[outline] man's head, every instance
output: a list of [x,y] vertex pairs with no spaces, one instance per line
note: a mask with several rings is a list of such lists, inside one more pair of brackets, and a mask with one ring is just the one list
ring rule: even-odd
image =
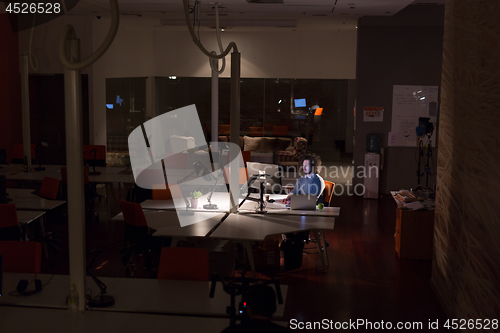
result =
[[319,173],[321,169],[321,161],[320,157],[313,154],[309,154],[311,155],[306,155],[302,157],[301,162],[302,167],[305,175],[309,175],[313,173]]
[[252,318],[261,318],[270,319],[276,310],[276,298],[275,291],[270,286],[264,285],[253,285],[249,290],[245,296],[247,304],[249,316]]

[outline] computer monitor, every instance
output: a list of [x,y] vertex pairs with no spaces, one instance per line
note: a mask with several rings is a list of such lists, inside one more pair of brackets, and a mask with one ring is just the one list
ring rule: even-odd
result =
[[306,99],[304,98],[300,99],[294,99],[294,104],[295,108],[305,108],[306,106]]
[[[247,171],[249,178],[253,175],[264,174],[270,175],[272,177],[266,179],[265,190],[266,193],[281,194],[282,190],[282,184],[281,179],[283,171],[281,166],[274,164],[268,164],[256,162],[247,162]],[[249,187],[255,188],[259,188],[258,180]]]

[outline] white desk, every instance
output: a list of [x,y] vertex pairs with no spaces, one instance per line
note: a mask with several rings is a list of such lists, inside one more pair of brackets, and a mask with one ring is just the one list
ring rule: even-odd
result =
[[[242,205],[240,214],[230,214],[226,220],[217,227],[210,237],[241,242],[246,248],[252,270],[255,274],[253,255],[251,248],[251,241],[263,241],[266,236],[308,230],[312,230],[315,236],[317,247],[322,261],[323,269],[329,266],[324,230],[330,230],[334,228],[335,217],[340,215],[340,207],[326,207],[321,210],[291,210],[279,203],[267,203],[267,214],[255,214],[255,207],[258,203],[251,201],[247,201]],[[153,236],[169,236],[173,237],[172,247],[176,244],[179,237],[206,237],[211,230],[219,223],[222,216],[221,211],[199,210],[194,210],[197,217],[205,215],[205,220],[185,227],[180,227],[174,205],[172,200],[147,200],[140,204],[143,208],[148,226],[156,230]],[[226,198],[227,194],[215,192],[213,203],[219,203],[220,198]],[[270,199],[277,200],[283,199],[287,195],[270,194]],[[124,220],[121,213],[116,216],[111,220]],[[251,197],[258,197],[258,194],[252,194]],[[224,204],[219,207],[225,209]]]
[[84,333],[113,333],[136,332],[164,332],[187,333],[198,332],[219,333],[229,325],[229,319],[223,318],[213,318],[186,316],[178,316],[135,313],[88,311],[84,313],[69,313],[64,309],[32,308],[13,307],[1,306],[0,311],[0,319],[2,332],[16,333],[37,332],[61,332]]
[[41,182],[45,176],[51,177],[60,179],[60,171],[56,168],[59,166],[55,166],[41,165],[47,169],[44,171],[34,171],[34,168],[39,166],[34,164],[32,165],[33,171],[24,172],[24,165],[16,164],[12,164],[7,166],[0,170],[0,175],[5,175],[7,180],[32,181],[37,181]]
[[7,190],[8,198],[12,200],[10,203],[14,203],[16,205],[16,209],[21,210],[49,211],[58,207],[66,203],[66,201],[58,200],[50,200],[34,195],[32,189],[12,189],[8,188]]
[[[189,209],[190,211],[203,212],[213,212],[217,213],[226,212],[230,210],[230,205],[229,194],[226,192],[214,192],[211,199],[211,203],[217,204],[218,209],[214,210],[204,209],[203,205],[209,202],[207,201],[209,193],[203,195],[199,198],[198,203],[198,208],[194,209]],[[173,200],[169,199],[170,200],[146,200],[141,203],[142,209],[155,210],[172,210],[176,209]],[[185,203],[183,202],[181,206],[176,208],[180,209],[185,209]]]
[[34,221],[35,221],[44,215],[46,213],[43,211],[17,211],[18,222],[21,224],[28,224]]
[[[217,283],[213,299],[209,297],[211,282],[124,278],[99,278],[107,287],[107,294],[115,298],[115,305],[105,308],[95,308],[91,311],[122,312],[138,312],[152,314],[171,314],[217,316],[226,316],[226,307],[230,305],[230,295],[223,291],[222,283]],[[51,281],[40,292],[30,296],[17,297],[8,295],[11,291],[15,291],[18,283],[21,279],[33,280],[34,274],[4,273],[3,295],[0,299],[0,305],[31,307],[45,307],[66,309],[65,300],[69,290],[69,275],[54,275]],[[281,286],[284,304],[278,305],[275,317],[283,317],[288,286]],[[91,278],[87,276],[87,288],[91,288],[93,297],[99,293],[99,289]],[[38,274],[38,278],[46,285],[52,275]],[[34,282],[28,286],[28,290],[34,289]],[[237,305],[241,297],[237,295],[236,299]]]
[[41,230],[41,234],[43,237],[44,228],[43,224],[44,222],[42,218],[41,220],[40,218],[46,213],[43,211],[17,211],[18,223],[21,225],[23,233],[23,239],[28,240],[27,233],[27,229],[29,224],[37,220],[40,219],[40,232]]
[[249,247],[249,240],[261,241],[268,235],[288,233],[292,232],[310,230],[314,232],[316,242],[324,270],[329,266],[324,230],[333,230],[335,221],[335,217],[309,216],[282,215],[262,214],[231,214],[224,221],[210,236],[214,238],[229,239],[240,241],[246,246],[253,272],[254,271],[252,254]]
[[[229,194],[224,192],[214,192],[212,197],[211,202],[218,205],[218,210],[211,210],[203,209],[203,205],[207,203],[207,199],[209,194],[202,195],[199,199],[199,208],[195,209],[190,209],[191,211],[202,212],[214,212],[218,213],[225,212],[229,211],[230,207]],[[146,210],[175,210],[176,208],[172,199],[167,200],[146,200],[141,203],[141,207]],[[270,194],[270,199],[280,200],[286,197],[286,195]],[[249,207],[257,203],[253,201],[248,200],[243,204]],[[258,194],[252,194],[251,197],[258,198]],[[178,207],[184,209],[185,205],[184,204]],[[243,197],[239,199],[240,203],[243,199]],[[282,205],[277,203],[276,203],[276,205]]]
[[267,214],[280,215],[292,215],[307,216],[330,217],[335,217],[339,216],[340,212],[340,207],[325,207],[321,210],[317,208],[314,210],[291,210],[287,208],[272,208],[268,207]]

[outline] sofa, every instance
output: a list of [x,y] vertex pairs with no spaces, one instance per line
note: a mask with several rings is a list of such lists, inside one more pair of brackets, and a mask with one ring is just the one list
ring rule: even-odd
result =
[[[305,153],[307,149],[307,139],[300,137],[298,137],[293,140],[287,137],[260,137],[240,136],[239,145],[242,151],[249,151],[251,154],[251,161],[284,165],[296,165],[297,167],[300,159]],[[229,142],[229,136],[219,136],[219,142]]]
[[[306,153],[307,147],[307,140],[302,137],[297,137],[293,139],[286,137],[260,137],[240,136],[239,145],[242,151],[250,151],[250,160],[253,162],[258,162],[285,165],[283,166],[293,165],[298,166],[299,159]],[[107,158],[108,166],[125,166],[130,164],[128,153],[128,137],[108,137],[107,144]],[[229,142],[229,135],[220,135],[218,138],[219,142]]]

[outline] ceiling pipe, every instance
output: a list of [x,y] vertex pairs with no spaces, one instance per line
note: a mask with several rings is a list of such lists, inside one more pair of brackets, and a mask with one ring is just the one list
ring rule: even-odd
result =
[[[230,108],[230,142],[239,147],[240,107],[240,62],[241,56],[235,43],[231,42],[224,51],[219,54],[214,54],[206,50],[201,43],[196,37],[195,33],[189,19],[189,13],[188,0],[183,0],[185,18],[188,29],[195,44],[206,56],[212,59],[222,59],[233,49],[231,57],[231,85]],[[235,201],[232,201],[231,208],[231,212],[237,211],[238,199],[240,195],[239,180],[239,167],[238,156],[235,151],[235,149],[230,149],[230,171],[229,184],[231,196]]]

